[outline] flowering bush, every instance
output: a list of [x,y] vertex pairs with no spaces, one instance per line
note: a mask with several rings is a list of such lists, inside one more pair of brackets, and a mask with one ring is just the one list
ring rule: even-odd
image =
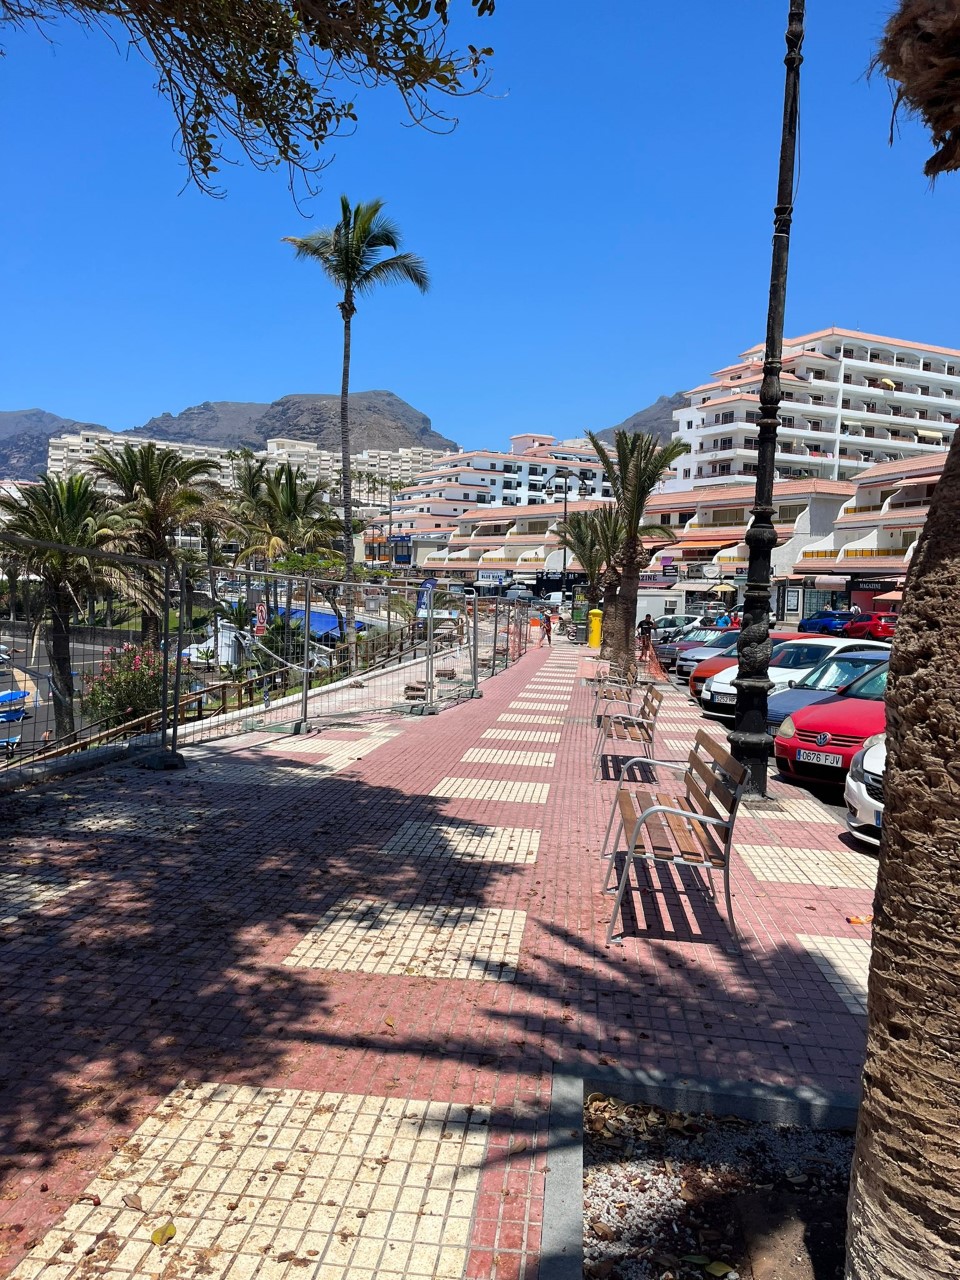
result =
[[83,708],[86,716],[109,727],[142,717],[160,708],[162,697],[162,654],[151,648],[125,644],[119,648],[111,648],[108,655],[101,664],[99,674],[84,676]]

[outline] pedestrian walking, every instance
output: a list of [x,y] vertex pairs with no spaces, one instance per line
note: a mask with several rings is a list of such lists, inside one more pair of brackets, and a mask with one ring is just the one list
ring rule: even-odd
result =
[[648,612],[638,625],[637,630],[637,634],[640,645],[640,656],[641,660],[649,659],[651,651],[652,637],[654,626],[652,616]]
[[548,646],[552,648],[552,621],[548,611],[544,609],[539,613],[540,627],[540,633],[538,641],[538,648],[542,647],[544,639],[546,639]]

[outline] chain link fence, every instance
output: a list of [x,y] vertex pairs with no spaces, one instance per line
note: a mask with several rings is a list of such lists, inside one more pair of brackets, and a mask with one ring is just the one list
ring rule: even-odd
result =
[[261,728],[283,730],[310,724],[404,713],[429,714],[479,693],[482,682],[520,660],[529,645],[528,608],[521,602],[479,599],[469,587],[446,592],[430,584],[350,583],[301,574],[159,562],[24,540],[0,533],[0,555],[8,586],[0,617],[0,773],[36,769],[77,752],[132,744],[174,749],[220,736]]

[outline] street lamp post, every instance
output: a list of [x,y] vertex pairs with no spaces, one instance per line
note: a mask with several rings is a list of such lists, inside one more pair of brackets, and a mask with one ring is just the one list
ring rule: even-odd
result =
[[[566,525],[568,512],[569,482],[573,474],[568,467],[557,467],[554,475],[553,490],[555,497],[561,490],[557,488],[562,484],[563,506],[562,523]],[[565,595],[567,587],[567,547],[565,542],[562,547],[563,552],[561,582],[561,591]],[[581,473],[577,472],[579,479],[578,494],[579,498],[585,498],[589,492],[589,487]]]
[[767,731],[768,666],[771,649],[769,630],[771,556],[777,540],[773,522],[773,491],[779,408],[789,244],[793,210],[800,74],[804,33],[805,0],[789,0],[784,102],[768,308],[758,430],[757,469],[752,523],[744,538],[749,550],[747,580],[738,650],[739,675],[735,682],[737,693],[734,729],[729,740],[735,757],[747,768],[746,791],[758,795],[766,795],[769,742]]

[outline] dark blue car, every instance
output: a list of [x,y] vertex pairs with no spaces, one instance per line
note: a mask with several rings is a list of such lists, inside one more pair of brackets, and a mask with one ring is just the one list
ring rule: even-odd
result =
[[877,646],[863,649],[844,649],[823,661],[792,687],[770,695],[768,702],[768,733],[775,737],[783,720],[805,707],[830,696],[838,689],[857,679],[879,663],[889,662],[889,648]]
[[828,635],[839,635],[843,633],[844,626],[858,615],[850,611],[824,609],[817,611],[808,617],[801,620],[798,625],[798,631],[804,632]]

